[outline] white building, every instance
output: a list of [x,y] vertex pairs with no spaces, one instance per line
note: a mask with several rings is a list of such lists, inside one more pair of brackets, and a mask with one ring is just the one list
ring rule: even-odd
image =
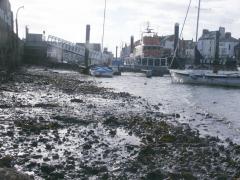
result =
[[[198,49],[202,55],[205,59],[213,59],[215,58],[216,46],[216,32],[218,31],[210,31],[205,29],[204,28],[203,33],[199,40],[197,44]],[[219,45],[219,56],[221,59],[232,58],[234,57],[234,47],[238,45],[239,41],[231,36],[231,33],[227,32],[225,32],[225,28],[221,27],[219,29],[220,34]]]
[[168,49],[171,51],[171,55],[175,54],[174,53],[174,42],[175,36],[173,35],[167,35],[169,36],[164,36],[160,37],[160,44],[163,48]]

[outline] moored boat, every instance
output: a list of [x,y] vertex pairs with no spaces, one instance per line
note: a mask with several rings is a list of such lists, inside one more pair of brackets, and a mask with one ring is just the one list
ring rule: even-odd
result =
[[[216,31],[215,37],[216,41],[215,48],[215,60],[212,67],[213,70],[209,70],[193,69],[189,70],[189,69],[180,70],[176,69],[170,69],[171,78],[173,83],[195,84],[204,85],[224,86],[235,87],[240,87],[240,71],[236,70],[236,71],[224,71],[219,70],[219,40],[220,32]],[[199,65],[200,60],[201,58],[201,54],[196,45],[195,50],[195,65]],[[198,11],[197,25],[196,38],[196,43],[198,40],[198,36],[199,20],[200,12],[201,0],[199,0]],[[191,3],[190,1],[189,7],[190,7]],[[188,16],[189,9],[188,10],[187,14]],[[172,61],[171,65],[174,62]],[[173,59],[174,60],[175,56]],[[236,69],[238,68],[233,68]]]
[[220,71],[217,73],[213,73],[212,71],[208,70],[170,70],[172,81],[174,83],[194,84],[205,85],[221,86],[236,87],[240,87],[240,72],[236,71]]
[[91,67],[89,71],[91,76],[100,77],[113,77],[113,71],[110,67],[104,66],[93,66],[95,67]]

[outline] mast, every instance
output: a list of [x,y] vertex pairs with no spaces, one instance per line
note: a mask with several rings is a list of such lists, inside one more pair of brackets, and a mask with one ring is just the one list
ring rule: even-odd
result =
[[103,45],[104,47],[104,42],[105,30],[105,26],[106,12],[106,5],[107,1],[106,3],[107,0],[105,0],[104,11],[103,27],[102,38],[101,46],[102,45],[101,59],[103,62],[103,54],[104,48]]
[[197,23],[196,36],[196,44],[198,40],[199,26],[200,12],[201,4],[201,0],[199,0],[198,7],[198,12],[197,19]]
[[201,56],[198,50],[197,45],[198,40],[199,26],[200,13],[201,5],[201,0],[199,0],[198,4],[198,8],[197,21],[196,36],[196,41],[195,41],[196,43],[194,53],[195,51],[194,55],[195,53],[195,57],[194,64],[196,65],[200,65],[201,61],[200,63],[200,56]]

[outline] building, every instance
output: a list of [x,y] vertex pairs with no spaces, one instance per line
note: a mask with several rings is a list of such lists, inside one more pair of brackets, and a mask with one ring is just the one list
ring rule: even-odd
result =
[[3,66],[11,64],[11,60],[13,60],[14,56],[13,58],[14,44],[15,46],[14,37],[15,37],[13,29],[13,14],[11,10],[11,6],[9,1],[7,0],[1,0],[0,3],[0,67],[5,67]]
[[220,28],[220,40],[219,53],[220,57],[225,58],[233,58],[235,55],[235,51],[234,53],[235,46],[237,46],[239,42],[238,39],[232,37],[231,33],[230,32],[226,32],[225,34],[225,28]]
[[[185,59],[194,59],[194,49],[196,44],[193,40],[189,40],[179,39],[178,56]],[[175,47],[174,48],[175,35],[167,35],[169,36],[164,36],[160,37],[160,43],[162,47],[169,50],[169,52],[168,56],[172,56],[174,55],[174,51]]]
[[192,60],[193,58],[194,60],[195,54],[195,50],[196,42],[195,42],[192,40],[181,40],[180,43],[180,48],[179,46],[180,50],[179,49],[180,53],[180,57]]
[[[208,63],[213,61],[215,57],[216,47],[216,32],[218,31],[210,31],[206,29],[204,29],[202,35],[199,40],[197,44],[198,49],[204,58],[205,59],[204,61]],[[219,42],[219,56],[222,60],[230,58],[234,58],[235,54],[234,50],[235,48],[235,46],[237,46],[239,42],[237,39],[232,37],[230,32],[225,32],[225,28],[224,27],[220,27],[219,30],[220,35]]]
[[164,48],[170,50],[170,52],[169,56],[173,56],[174,52],[174,45],[175,35],[168,35],[166,36],[162,36],[158,39],[160,39],[160,45]]
[[122,47],[120,55],[121,59],[125,59],[129,57],[130,57],[131,52],[131,48],[129,44],[129,47],[126,43],[124,47]]
[[238,63],[239,65],[240,63],[240,40],[239,38],[239,43],[236,47],[235,45],[235,56]]
[[22,60],[26,63],[35,64],[41,64],[45,62],[47,55],[47,44],[45,40],[45,32],[42,33],[44,34],[33,33],[29,33],[29,29],[26,25],[26,30],[25,28],[26,34],[25,33],[26,38],[24,44],[24,60]]

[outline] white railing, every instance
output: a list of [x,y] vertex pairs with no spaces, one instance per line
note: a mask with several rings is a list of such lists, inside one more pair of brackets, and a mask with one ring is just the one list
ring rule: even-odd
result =
[[[72,53],[73,54],[79,55],[83,57],[85,56],[85,49],[87,49],[83,46],[81,46],[71,42],[65,40],[54,36],[49,35],[47,41],[48,45],[52,46],[57,48],[69,52],[67,53],[68,59],[67,57],[64,61],[72,62],[74,60],[69,60],[72,59],[68,57],[77,57],[69,55]],[[91,60],[92,64],[101,64],[106,62],[106,64],[111,57],[107,54],[102,54],[102,53],[98,51],[90,50],[89,53],[89,59]],[[54,55],[58,56],[56,55],[60,53],[53,52],[52,55]],[[65,52],[63,55],[66,54]],[[50,52],[49,55],[51,54]]]

